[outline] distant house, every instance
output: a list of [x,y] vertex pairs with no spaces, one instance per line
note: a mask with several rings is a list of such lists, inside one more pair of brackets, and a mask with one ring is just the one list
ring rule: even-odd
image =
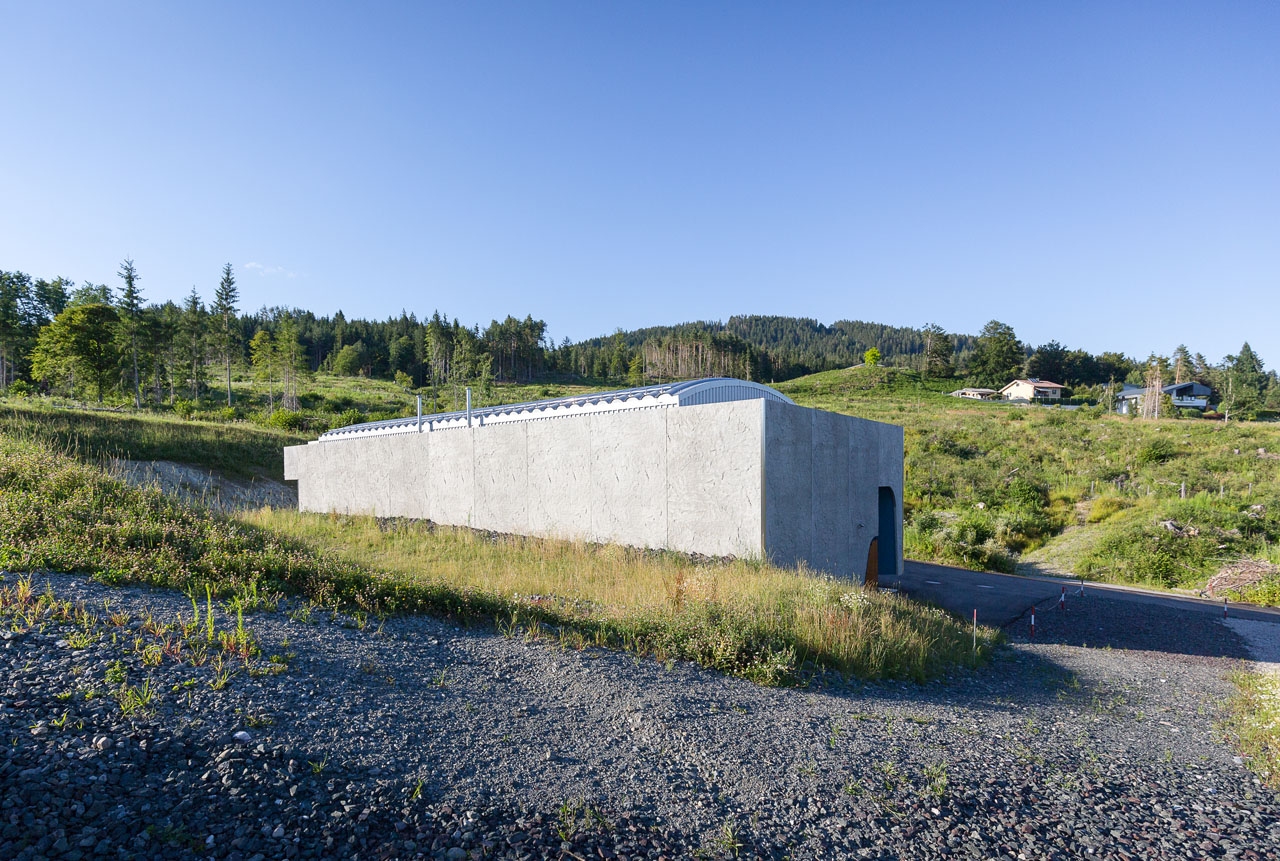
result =
[[996,390],[987,388],[967,387],[949,393],[951,397],[956,397],[980,400],[996,400],[999,393]]
[[[1175,408],[1192,408],[1202,410],[1207,408],[1211,389],[1203,384],[1193,381],[1161,387],[1162,392],[1170,396]],[[1126,385],[1117,396],[1117,413],[1126,414],[1140,410],[1142,400],[1147,388],[1140,386]]]
[[1034,378],[1027,379],[1016,379],[1002,388],[999,392],[1000,397],[1005,400],[1013,400],[1029,402],[1034,399],[1060,399],[1062,391],[1065,387],[1063,385]]

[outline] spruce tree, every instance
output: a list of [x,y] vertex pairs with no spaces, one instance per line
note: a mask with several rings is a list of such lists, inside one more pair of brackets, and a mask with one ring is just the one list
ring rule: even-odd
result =
[[184,304],[181,315],[180,330],[182,342],[191,371],[191,399],[196,402],[199,398],[200,386],[205,358],[206,336],[206,310],[194,285]]
[[138,361],[138,339],[142,306],[142,296],[137,284],[140,279],[132,260],[126,258],[122,263],[118,275],[125,281],[125,287],[119,302],[118,324],[123,340],[127,341],[131,352],[133,387],[136,409],[141,407]]
[[217,342],[225,367],[225,377],[228,408],[232,405],[231,374],[232,359],[239,341],[239,333],[236,327],[238,292],[231,264],[227,262],[224,267],[221,280],[217,289],[211,311],[217,322]]
[[1173,364],[1174,384],[1178,385],[1190,381],[1193,371],[1193,360],[1188,349],[1184,344],[1180,344],[1175,350],[1173,356]]

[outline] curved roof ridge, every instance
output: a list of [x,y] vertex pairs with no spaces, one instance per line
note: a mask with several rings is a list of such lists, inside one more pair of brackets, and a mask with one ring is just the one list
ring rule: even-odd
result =
[[[480,424],[549,418],[578,414],[615,411],[650,407],[683,406],[751,399],[769,399],[794,404],[790,398],[763,384],[727,377],[711,377],[599,392],[578,394],[526,402],[474,408],[470,411],[471,421]],[[415,416],[353,425],[331,430],[321,435],[321,440],[376,433],[406,432],[418,429],[419,419]],[[421,416],[422,426],[435,429],[465,426],[468,414],[466,409]]]

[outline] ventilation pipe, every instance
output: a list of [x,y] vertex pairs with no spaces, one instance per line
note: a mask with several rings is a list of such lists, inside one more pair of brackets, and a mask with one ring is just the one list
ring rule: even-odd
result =
[[470,387],[466,387],[466,402],[467,424],[468,428],[472,427],[472,392]]
[[420,395],[416,396],[417,406],[417,432],[422,433],[422,399]]

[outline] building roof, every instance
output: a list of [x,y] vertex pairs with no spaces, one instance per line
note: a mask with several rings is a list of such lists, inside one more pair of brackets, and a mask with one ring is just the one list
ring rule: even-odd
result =
[[1163,391],[1172,395],[1176,393],[1180,390],[1189,389],[1189,391],[1180,392],[1182,397],[1208,397],[1212,390],[1207,386],[1201,383],[1194,381],[1188,381],[1186,382],[1173,384],[1163,387]]
[[966,388],[959,389],[950,393],[950,395],[955,396],[965,393],[990,394],[995,394],[996,390],[987,388],[975,387],[964,387]]
[[357,424],[331,430],[321,435],[319,441],[330,441],[365,436],[430,431],[522,421],[542,420],[567,416],[631,410],[686,406],[744,400],[764,399],[793,404],[791,399],[771,388],[757,383],[731,378],[706,378],[628,389],[569,396],[523,403],[474,408],[470,412],[463,410],[413,417]]

